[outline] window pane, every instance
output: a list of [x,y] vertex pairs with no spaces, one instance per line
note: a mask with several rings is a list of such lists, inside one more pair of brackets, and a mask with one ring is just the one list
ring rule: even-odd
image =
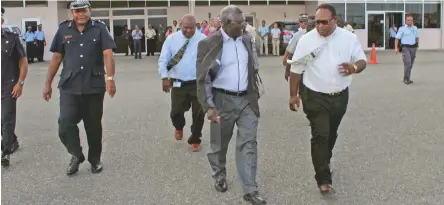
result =
[[178,0],[170,0],[170,6],[188,6],[188,1]]
[[363,3],[348,3],[347,6],[347,15],[346,20],[351,24],[354,29],[365,29],[365,4]]
[[93,9],[96,8],[110,8],[111,6],[111,2],[107,0],[106,1],[100,0],[96,0],[92,1],[89,2],[91,2],[91,6]]
[[128,1],[129,7],[130,8],[141,7],[145,7],[145,0],[130,0]]
[[248,5],[248,1],[233,0],[230,0],[230,4],[233,5]]
[[422,21],[422,8],[423,4],[406,4],[405,7],[406,5],[405,9],[406,13],[412,14],[414,19],[414,23],[417,28],[423,28]]
[[200,1],[195,1],[195,5],[198,6],[208,6],[209,4],[208,5],[209,1],[207,0],[198,0]]
[[288,0],[288,5],[304,5],[305,3],[305,1],[303,0]]
[[168,1],[166,0],[161,1],[157,0],[147,0],[146,3],[146,7],[167,7],[168,5]]
[[269,5],[286,5],[286,1],[281,1],[273,0],[269,0]]
[[402,3],[368,3],[367,6],[367,10],[370,11],[404,11],[404,4]]
[[331,5],[335,8],[338,19],[338,25],[339,27],[343,27],[343,24],[345,20],[345,3],[331,3]]
[[162,15],[167,15],[167,9],[148,9],[147,11],[149,16]]
[[91,15],[91,17],[95,17],[102,16],[102,17],[104,16],[108,17],[109,15],[109,10],[97,10],[99,11],[95,10],[92,10]]
[[117,16],[134,15],[144,15],[144,9],[135,9],[131,10],[114,10],[112,11],[112,15]]
[[267,0],[250,0],[250,5],[267,5]]
[[127,8],[128,6],[128,2],[126,1],[120,1],[112,0],[111,3],[111,8]]
[[47,7],[48,5],[48,1],[42,1],[30,0],[26,0],[25,3],[25,7]]
[[441,4],[439,3],[435,4],[424,4],[424,28],[440,28],[441,20]]
[[229,4],[228,0],[210,0],[210,5],[229,5]]
[[[23,1],[20,1],[14,0],[12,1],[1,1],[1,6],[4,7],[23,7]],[[6,15],[6,12],[5,13]]]

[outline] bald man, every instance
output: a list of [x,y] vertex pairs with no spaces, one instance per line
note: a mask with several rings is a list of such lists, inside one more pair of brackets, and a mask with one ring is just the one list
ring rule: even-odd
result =
[[176,140],[182,140],[183,136],[183,129],[185,125],[185,120],[184,113],[192,107],[192,116],[193,122],[191,126],[191,135],[188,139],[188,142],[191,146],[192,152],[200,151],[200,146],[205,113],[203,113],[201,106],[197,98],[196,69],[197,51],[198,43],[203,39],[207,37],[200,32],[196,32],[196,21],[193,15],[187,14],[181,18],[181,30],[168,36],[163,45],[158,62],[158,70],[162,80],[162,90],[165,92],[171,92],[171,110],[170,115],[175,131],[174,135]]

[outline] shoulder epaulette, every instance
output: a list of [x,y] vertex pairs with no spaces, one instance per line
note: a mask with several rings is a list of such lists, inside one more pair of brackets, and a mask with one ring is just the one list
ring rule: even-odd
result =
[[62,21],[59,25],[59,26],[66,23],[70,22],[72,20],[64,20],[66,21]]
[[93,21],[100,23],[106,26],[105,22],[101,21],[103,20],[93,19]]

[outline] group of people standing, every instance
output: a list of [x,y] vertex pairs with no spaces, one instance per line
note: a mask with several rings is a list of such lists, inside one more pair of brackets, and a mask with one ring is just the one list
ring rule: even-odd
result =
[[157,48],[157,43],[162,44],[164,40],[164,35],[165,31],[161,23],[156,30],[150,23],[147,29],[139,29],[139,25],[135,25],[133,30],[129,29],[128,25],[124,25],[123,32],[122,30],[122,35],[125,41],[125,55],[128,56],[128,48],[130,51],[131,55],[134,55],[135,59],[141,59],[141,54],[143,45],[143,40],[146,39],[146,44],[147,52],[146,56],[153,56]]
[[42,29],[42,24],[38,24],[36,32],[32,31],[32,27],[30,26],[27,27],[27,32],[23,34],[23,39],[26,43],[26,50],[28,61],[28,63],[34,63],[34,60],[36,57],[39,62],[43,62],[44,61],[43,56],[44,58],[44,49],[46,45],[45,34],[43,30]]

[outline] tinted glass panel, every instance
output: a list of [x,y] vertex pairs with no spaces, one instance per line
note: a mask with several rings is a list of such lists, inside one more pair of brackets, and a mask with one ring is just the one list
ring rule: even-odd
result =
[[168,5],[168,1],[166,0],[161,1],[157,0],[147,0],[146,3],[146,7],[167,7]]
[[368,3],[367,6],[367,10],[370,11],[404,11],[404,4],[402,3]]
[[[1,2],[1,6],[4,7],[23,7],[23,1],[16,1],[18,0],[12,1],[4,1],[2,0]],[[5,13],[6,15],[7,10]]]
[[269,0],[269,5],[286,5],[286,1],[271,0]]
[[405,7],[405,12],[409,14],[412,14],[414,19],[414,24],[419,28],[423,28],[422,21],[422,10],[423,4],[406,4]]
[[229,2],[226,0],[210,0],[210,4],[213,5],[229,5]]
[[92,10],[91,15],[91,17],[95,17],[104,16],[108,17],[109,15],[109,11],[107,10],[102,10],[96,11],[98,10]]
[[128,2],[126,1],[120,1],[112,0],[111,3],[111,8],[127,8],[128,6]]
[[288,0],[288,4],[291,5],[304,5],[305,3],[305,1],[303,0]]
[[93,0],[95,1],[90,1],[91,5],[91,6],[93,9],[96,8],[110,8],[111,6],[111,2],[107,0],[101,1],[103,0]]
[[27,7],[31,7],[33,6],[38,7],[42,6],[44,7],[46,6],[47,8],[48,4],[48,1],[40,1],[29,0],[25,1],[25,6]]
[[230,0],[230,4],[235,5],[248,5],[248,1],[234,0]]
[[144,9],[136,9],[132,10],[116,10],[112,11],[112,14],[115,16],[133,15],[144,15]]
[[345,3],[332,3],[333,7],[335,8],[338,18],[338,26],[343,27],[343,24],[345,20]]
[[424,4],[424,28],[440,28],[441,20],[441,4],[437,3],[435,4]]
[[185,1],[181,0],[183,1],[177,0],[170,0],[170,6],[188,6],[188,1]]
[[199,1],[195,1],[195,5],[198,6],[208,6],[209,4],[208,5],[209,1],[207,0],[201,0]]
[[128,3],[130,8],[141,7],[145,7],[145,0],[129,0]]
[[151,16],[156,15],[167,15],[167,9],[149,9],[147,10],[148,14],[149,15]]
[[363,3],[348,3],[347,6],[347,15],[346,20],[351,24],[354,29],[365,29],[365,4]]

